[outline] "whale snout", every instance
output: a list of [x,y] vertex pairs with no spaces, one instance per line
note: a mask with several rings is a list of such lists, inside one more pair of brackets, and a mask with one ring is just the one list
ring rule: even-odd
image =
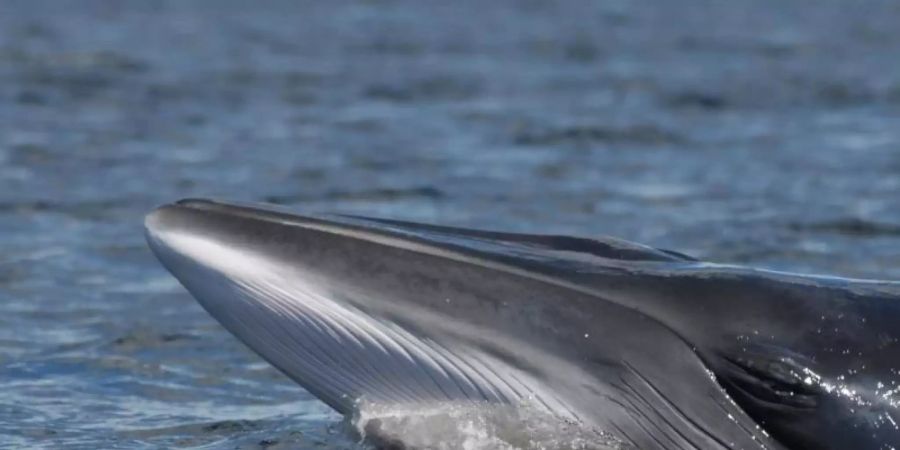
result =
[[176,202],[159,206],[146,215],[144,219],[144,232],[150,246],[156,252],[161,244],[165,243],[172,233],[189,234],[194,234],[198,235],[206,233],[208,230],[203,229],[203,221],[197,216],[203,203],[211,203],[197,200],[181,200]]
[[155,255],[170,271],[174,269],[173,263],[178,259],[193,259],[190,250],[187,246],[178,244],[191,239],[202,239],[203,231],[199,225],[199,221],[191,219],[191,211],[185,211],[186,207],[178,203],[174,203],[158,207],[146,215],[144,221],[144,232],[148,245]]
[[168,268],[168,263],[170,252],[166,250],[171,247],[167,244],[167,235],[174,227],[179,212],[174,204],[160,206],[146,215],[144,219],[144,235],[149,247],[157,258]]
[[[157,207],[145,216],[144,221],[145,233],[149,236],[158,236],[174,229],[179,229],[183,231],[190,231],[193,223],[193,228],[197,228],[200,223],[197,219],[198,214],[204,211],[210,212],[216,210],[217,205],[221,211],[221,206],[209,200],[189,199],[185,199]],[[194,230],[198,232],[201,230]]]

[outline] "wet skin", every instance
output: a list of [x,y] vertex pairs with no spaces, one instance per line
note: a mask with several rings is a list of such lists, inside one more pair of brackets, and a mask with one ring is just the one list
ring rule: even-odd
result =
[[507,403],[532,402],[555,416],[609,433],[639,448],[714,448],[887,449],[900,445],[897,384],[900,364],[900,287],[897,283],[807,276],[701,262],[680,254],[615,239],[499,233],[349,216],[302,216],[269,207],[187,199],[155,210],[146,219],[148,242],[161,261],[221,324],[263,357],[340,413],[350,414],[359,398],[380,403],[426,404],[448,401]]

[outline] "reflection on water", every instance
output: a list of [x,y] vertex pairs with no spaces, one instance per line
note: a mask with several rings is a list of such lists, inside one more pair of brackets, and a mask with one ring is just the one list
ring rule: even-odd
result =
[[281,203],[306,209],[364,213],[469,226],[562,233],[617,235],[715,260],[789,270],[900,279],[900,66],[893,62],[900,51],[900,7],[890,1],[791,3],[767,0],[744,4],[698,2],[460,2],[438,5],[391,1],[216,3],[153,2],[4,2],[0,7],[0,239],[0,444],[114,448],[187,446],[356,448],[341,419],[243,348],[206,315],[148,254],[141,233],[141,215],[157,204],[192,195]]

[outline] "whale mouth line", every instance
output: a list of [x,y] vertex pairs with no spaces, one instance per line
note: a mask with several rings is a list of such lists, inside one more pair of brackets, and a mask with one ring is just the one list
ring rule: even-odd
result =
[[[535,270],[516,266],[505,261],[488,258],[464,246],[457,245],[453,242],[441,242],[445,245],[437,245],[395,226],[390,225],[394,222],[378,219],[370,223],[352,223],[344,220],[366,220],[366,218],[354,216],[335,216],[331,218],[321,218],[310,216],[299,216],[290,213],[275,205],[268,205],[264,208],[254,205],[238,203],[223,203],[200,199],[185,199],[174,203],[179,207],[269,222],[366,242],[374,244],[455,261],[530,279],[594,297],[601,301],[610,302],[643,315],[667,328],[676,336],[687,344],[692,344],[676,330],[661,322],[639,307],[620,300],[613,296],[600,294],[596,289]],[[155,230],[153,212],[146,220],[147,235],[155,235],[161,233]],[[702,267],[713,264],[694,261],[683,262],[683,267]],[[265,265],[274,266],[268,259],[253,257],[258,261],[265,261]],[[200,239],[188,235],[190,239]],[[172,232],[168,230],[162,233]]]

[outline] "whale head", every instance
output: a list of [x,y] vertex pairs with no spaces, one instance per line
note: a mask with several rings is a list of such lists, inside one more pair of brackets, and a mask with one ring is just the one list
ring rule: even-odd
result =
[[565,423],[599,431],[599,435],[639,448],[737,448],[886,449],[900,446],[898,430],[898,304],[894,284],[806,277],[702,263],[679,254],[618,240],[496,233],[348,216],[299,215],[270,207],[187,199],[158,209],[145,218],[147,241],[156,256],[214,318],[255,352],[338,412],[352,415],[361,404],[398,405],[413,409],[448,404],[529,406]]

